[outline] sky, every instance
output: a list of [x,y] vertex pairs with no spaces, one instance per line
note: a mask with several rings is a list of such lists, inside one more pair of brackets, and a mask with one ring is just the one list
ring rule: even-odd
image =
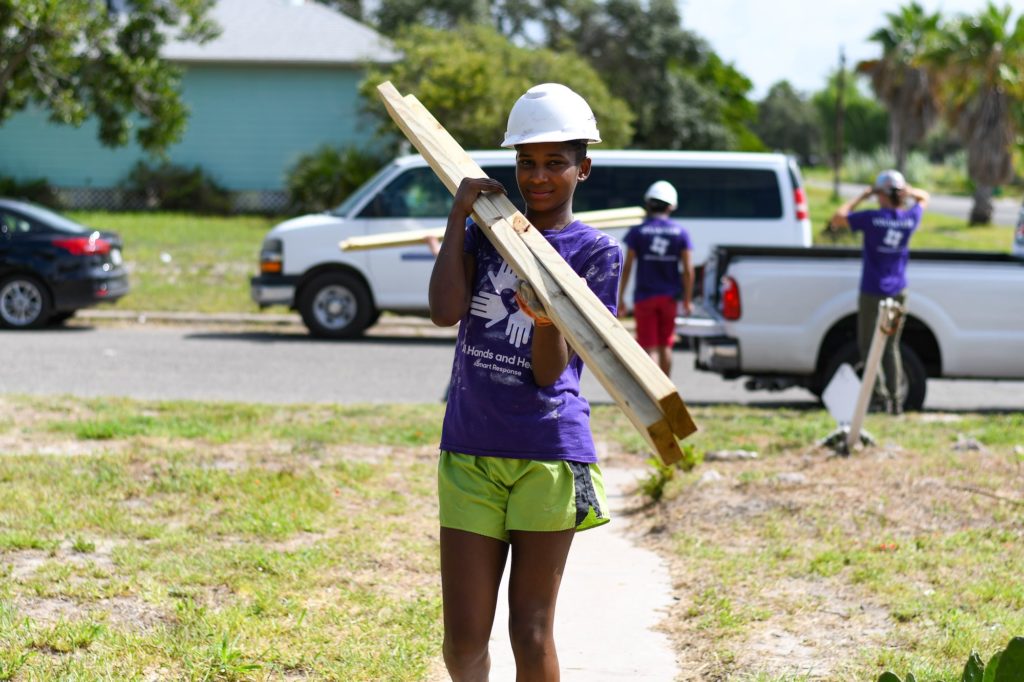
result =
[[[710,43],[717,54],[749,78],[755,84],[750,97],[761,100],[774,83],[786,79],[799,91],[809,94],[822,88],[829,73],[838,66],[840,45],[844,47],[848,68],[862,60],[874,58],[880,54],[880,46],[868,40],[868,36],[886,23],[885,13],[895,11],[909,0],[678,0],[684,27],[695,31]],[[975,13],[985,6],[985,0],[918,0],[924,9],[951,17],[961,13]],[[1010,4],[1018,8],[1012,16],[1017,17],[1022,0],[997,0],[998,5]]]

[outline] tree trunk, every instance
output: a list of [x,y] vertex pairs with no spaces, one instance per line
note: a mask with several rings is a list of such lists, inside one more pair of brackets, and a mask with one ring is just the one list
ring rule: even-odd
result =
[[904,173],[907,154],[907,147],[901,124],[897,121],[897,117],[894,112],[890,112],[890,146],[894,159],[895,167],[900,173]]
[[990,225],[994,209],[992,199],[993,187],[987,185],[977,184],[973,194],[974,203],[970,212],[969,221],[969,226],[984,225]]

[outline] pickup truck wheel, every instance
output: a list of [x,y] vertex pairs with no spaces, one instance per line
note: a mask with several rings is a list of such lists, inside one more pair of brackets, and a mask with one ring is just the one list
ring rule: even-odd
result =
[[44,285],[33,277],[25,275],[15,275],[0,281],[0,327],[12,329],[34,329],[44,326],[51,314],[52,308],[49,293]]
[[[908,411],[917,411],[923,408],[926,392],[927,374],[922,363],[916,353],[907,345],[901,342],[901,352],[903,364],[903,382],[901,382],[900,391],[903,401],[903,410]],[[858,349],[856,341],[851,341],[842,345],[833,355],[826,364],[822,375],[823,379],[821,383],[822,391],[829,382],[842,363],[851,364],[859,378],[862,376],[863,367],[860,361]]]
[[353,276],[346,273],[334,272],[319,275],[303,288],[298,307],[304,323],[314,337],[341,339],[357,337],[368,327],[373,315],[369,292],[363,283]]

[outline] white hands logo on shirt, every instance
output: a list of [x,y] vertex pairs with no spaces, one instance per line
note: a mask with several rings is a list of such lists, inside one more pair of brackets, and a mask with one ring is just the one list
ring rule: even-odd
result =
[[503,261],[501,266],[496,274],[489,271],[488,276],[495,291],[500,294],[503,290],[515,290],[518,278],[509,265]]
[[490,320],[485,326],[489,328],[493,326],[506,317],[508,313],[504,303],[500,295],[492,292],[481,292],[472,297],[471,304],[471,314]]
[[510,313],[501,295],[503,291],[515,291],[518,278],[509,265],[503,261],[497,271],[487,271],[487,277],[496,292],[480,291],[472,296],[470,314],[488,320],[485,327],[489,328],[507,318],[505,334],[511,344],[518,348],[529,342],[534,323],[533,319],[518,309]]
[[524,344],[528,343],[534,322],[532,318],[527,315],[521,310],[518,310],[509,316],[505,332],[510,342],[517,348]]
[[661,256],[664,256],[669,246],[670,242],[667,238],[659,236],[655,236],[650,243],[650,252],[655,253]]

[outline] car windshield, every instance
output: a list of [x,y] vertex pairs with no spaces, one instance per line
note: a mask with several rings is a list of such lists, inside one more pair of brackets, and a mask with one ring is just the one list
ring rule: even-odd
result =
[[375,189],[381,177],[391,170],[394,166],[394,163],[386,165],[358,188],[343,201],[340,205],[333,209],[326,211],[331,215],[344,218],[350,214],[355,206],[362,202],[363,199]]
[[46,208],[34,204],[20,203],[14,208],[29,218],[44,224],[57,231],[73,233],[89,233],[93,232],[93,228],[88,228]]

